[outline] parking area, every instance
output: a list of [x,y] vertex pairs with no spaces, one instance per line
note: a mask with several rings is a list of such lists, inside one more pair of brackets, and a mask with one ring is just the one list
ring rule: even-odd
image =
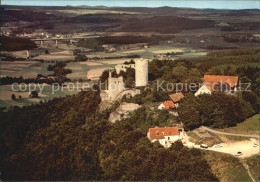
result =
[[[243,158],[249,157],[253,155],[259,154],[259,141],[253,138],[249,139],[251,140],[242,141],[231,143],[222,143],[218,145],[213,146],[206,149],[204,150],[209,150],[219,152],[230,154],[234,156],[239,152],[241,152],[241,155],[239,155],[236,157]],[[203,149],[200,145],[193,145],[194,148],[198,148]]]

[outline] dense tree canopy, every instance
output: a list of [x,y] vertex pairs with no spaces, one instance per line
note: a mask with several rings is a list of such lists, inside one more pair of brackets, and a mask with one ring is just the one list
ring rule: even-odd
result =
[[[239,94],[236,96],[228,95],[222,92],[215,92],[211,95],[205,94],[196,97],[192,94],[187,94],[183,102],[178,109],[180,117],[179,118],[180,121],[183,122],[186,129],[193,129],[198,127],[202,125],[209,126],[217,127],[218,128],[222,128],[234,126],[238,123],[243,121],[257,112],[257,108],[259,105],[259,101],[255,100],[254,102],[252,98],[256,98],[256,95],[252,93],[254,92]],[[245,99],[245,94],[251,96]],[[249,103],[252,102],[252,104]]]
[[147,128],[157,125],[169,125],[169,117],[171,117],[167,111],[156,111],[156,114],[150,110],[143,107],[133,113],[130,118],[114,124],[108,124],[107,119],[110,111],[98,112],[98,105],[100,101],[99,92],[82,92],[77,95],[59,99],[55,99],[46,103],[22,108],[13,108],[6,113],[0,113],[2,119],[0,128],[1,138],[1,146],[0,160],[2,176],[1,178],[5,180],[186,180],[190,181],[199,180],[208,181],[217,180],[211,172],[209,167],[205,160],[201,157],[200,151],[186,148],[180,143],[174,144],[171,149],[164,149],[157,143],[151,144],[146,137]]
[[32,49],[37,48],[37,46],[35,42],[31,40],[26,38],[14,37],[0,36],[0,47],[1,51],[13,51],[28,50]]

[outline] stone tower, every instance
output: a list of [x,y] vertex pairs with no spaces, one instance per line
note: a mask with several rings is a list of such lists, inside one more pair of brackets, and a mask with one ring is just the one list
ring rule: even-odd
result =
[[109,70],[108,86],[108,91],[111,92],[112,96],[113,94],[116,95],[125,89],[125,85],[123,81],[123,77],[121,76],[117,78],[113,78],[112,75],[111,70]]
[[137,87],[146,86],[148,83],[148,61],[149,63],[148,59],[136,59],[135,62],[135,86]]
[[30,57],[30,50],[27,50],[26,53],[26,59],[29,59]]

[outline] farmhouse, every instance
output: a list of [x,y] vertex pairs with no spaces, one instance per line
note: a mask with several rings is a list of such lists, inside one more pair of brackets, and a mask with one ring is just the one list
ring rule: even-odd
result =
[[154,128],[149,128],[147,135],[147,136],[150,140],[152,143],[157,141],[163,146],[166,148],[169,148],[175,141],[180,140],[183,138],[183,134],[182,129],[180,129],[177,127],[166,127],[162,128],[156,127]]
[[175,105],[173,101],[166,101],[162,103],[158,106],[158,109],[162,110],[165,109],[167,110],[175,108]]
[[228,93],[232,93],[237,91],[238,77],[239,76],[231,76],[213,75],[204,75],[204,80],[203,84],[195,94],[195,96],[197,96],[203,94],[210,94],[214,91],[224,91]]

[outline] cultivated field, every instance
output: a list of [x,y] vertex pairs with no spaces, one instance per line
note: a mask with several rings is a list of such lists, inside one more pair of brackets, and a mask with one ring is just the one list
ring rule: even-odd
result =
[[[30,93],[28,84],[26,90],[24,86],[20,89],[24,91],[13,91],[11,85],[0,85],[0,93],[1,91],[0,98],[0,107],[6,107],[15,106],[22,107],[26,105],[30,105],[42,101],[46,101],[50,99],[52,99],[56,97],[63,97],[67,95],[71,95],[75,94],[79,92],[77,89],[73,90],[67,87],[64,87],[62,91],[61,86],[59,90],[57,85],[40,84],[36,84],[36,89],[33,85],[30,87],[32,91],[34,88],[37,90],[39,94],[39,98],[31,98],[29,97]],[[11,95],[15,93],[16,99],[17,100],[12,100]],[[18,86],[14,86],[14,90],[20,90]],[[40,92],[40,88],[43,88],[41,94]],[[20,96],[23,98],[19,99],[19,97]],[[54,87],[54,92],[53,90]]]
[[76,10],[70,9],[72,10],[55,10],[56,12],[70,14],[76,15],[91,14],[140,14],[137,12],[121,11],[105,10],[98,10],[92,9],[94,10],[88,9],[74,9]]
[[41,55],[34,58],[38,59],[42,59],[48,61],[53,61],[51,60],[59,61],[63,61],[74,60],[74,56],[71,54],[72,55],[64,54],[59,54],[51,53],[53,54],[49,54]]
[[53,73],[49,71],[47,71],[47,68],[48,64],[41,63],[37,61],[4,61],[2,62],[1,63],[1,67],[0,69],[1,73],[1,77],[8,76],[14,77],[18,77],[22,76],[24,78],[36,78],[37,74],[43,74],[45,75]]
[[[178,52],[182,52],[185,54],[174,57],[185,57],[185,58],[202,56],[206,54],[205,50],[198,49],[198,50],[190,48],[184,47],[178,47],[171,45],[155,45],[148,48],[144,48],[137,44],[132,44],[129,49],[115,52],[111,53],[103,52],[94,52],[86,53],[86,57],[95,59],[84,62],[71,62],[67,64],[67,68],[71,69],[72,73],[66,76],[72,80],[79,79],[97,79],[102,73],[105,69],[109,69],[114,67],[118,64],[122,64],[126,61],[130,61],[132,58],[119,58],[123,57],[135,55],[140,55],[141,57],[151,59],[158,54],[165,53]],[[73,54],[73,50],[76,49],[86,50],[86,48],[75,47],[75,45],[71,44],[66,44],[63,42],[59,43],[57,47],[55,46],[54,42],[44,42],[44,44],[39,46],[39,48],[31,51],[31,55],[34,55],[31,61],[18,61],[10,62],[6,61],[1,64],[1,76],[6,76],[30,78],[35,78],[37,74],[41,74],[45,75],[52,74],[52,72],[47,71],[47,66],[52,63],[42,63],[34,61],[32,60],[56,61],[73,61],[75,57]],[[17,58],[24,58],[26,55],[26,51],[15,51],[10,53]],[[48,49],[49,54],[44,53]]]
[[173,48],[175,49],[165,49],[152,51],[153,53],[158,54],[162,54],[176,52],[183,52],[183,50],[178,48]]

